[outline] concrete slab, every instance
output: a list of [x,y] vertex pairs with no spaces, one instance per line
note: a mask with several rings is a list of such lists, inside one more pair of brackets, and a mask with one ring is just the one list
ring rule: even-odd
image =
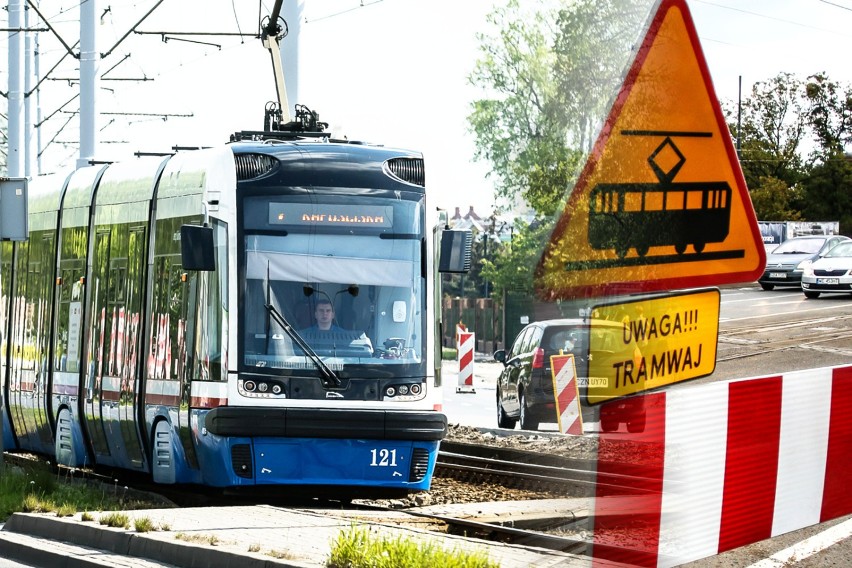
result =
[[[505,568],[572,566],[589,566],[589,558],[537,548],[489,542],[457,536],[434,533],[427,530],[376,520],[354,520],[339,512],[295,510],[269,506],[237,506],[233,507],[169,509],[127,511],[132,526],[136,518],[145,518],[164,530],[140,533],[133,530],[112,528],[90,521],[82,521],[80,515],[64,518],[46,514],[17,513],[9,519],[3,529],[0,543],[29,538],[69,543],[92,550],[74,555],[81,562],[72,566],[104,566],[96,562],[99,551],[182,567],[267,568],[280,567],[307,568],[325,566],[334,539],[354,525],[368,526],[373,535],[394,538],[407,538],[419,542],[430,542],[449,550],[482,552]],[[42,540],[32,545],[38,548],[49,548]],[[55,563],[39,564],[54,567]]]

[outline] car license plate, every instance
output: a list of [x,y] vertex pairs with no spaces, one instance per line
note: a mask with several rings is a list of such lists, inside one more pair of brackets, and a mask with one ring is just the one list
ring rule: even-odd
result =
[[817,280],[817,284],[830,285],[835,285],[839,284],[839,279],[837,278],[818,278]]
[[785,279],[787,275],[786,273],[782,272],[770,272],[769,276],[770,278],[774,278]]

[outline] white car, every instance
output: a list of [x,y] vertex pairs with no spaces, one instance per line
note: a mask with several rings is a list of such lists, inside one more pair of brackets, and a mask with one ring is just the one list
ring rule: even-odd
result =
[[801,284],[803,292],[807,298],[818,298],[821,293],[852,293],[852,242],[842,242],[834,247],[822,256],[809,265],[804,267]]

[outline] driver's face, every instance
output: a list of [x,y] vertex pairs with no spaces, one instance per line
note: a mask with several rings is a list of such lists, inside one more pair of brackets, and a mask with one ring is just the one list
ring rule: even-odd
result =
[[334,310],[330,304],[318,304],[315,310],[315,314],[317,325],[320,329],[330,329],[334,315]]

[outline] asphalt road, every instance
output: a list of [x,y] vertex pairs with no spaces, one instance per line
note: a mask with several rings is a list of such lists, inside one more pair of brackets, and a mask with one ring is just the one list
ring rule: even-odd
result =
[[[797,370],[852,364],[852,295],[824,295],[818,299],[806,299],[799,289],[762,290],[756,285],[722,288],[721,293],[717,361],[714,372],[710,375],[681,384],[695,384],[722,380],[774,375]],[[774,566],[847,566],[852,555],[852,521],[846,517],[790,533],[689,564],[693,568],[732,566],[767,568]],[[479,427],[496,427],[495,384],[503,365],[480,358],[474,364],[474,393],[457,393],[458,363],[446,360],[443,367],[444,393],[444,409],[450,423]],[[542,430],[556,431],[556,423],[542,425]],[[776,561],[767,560],[775,555]]]

